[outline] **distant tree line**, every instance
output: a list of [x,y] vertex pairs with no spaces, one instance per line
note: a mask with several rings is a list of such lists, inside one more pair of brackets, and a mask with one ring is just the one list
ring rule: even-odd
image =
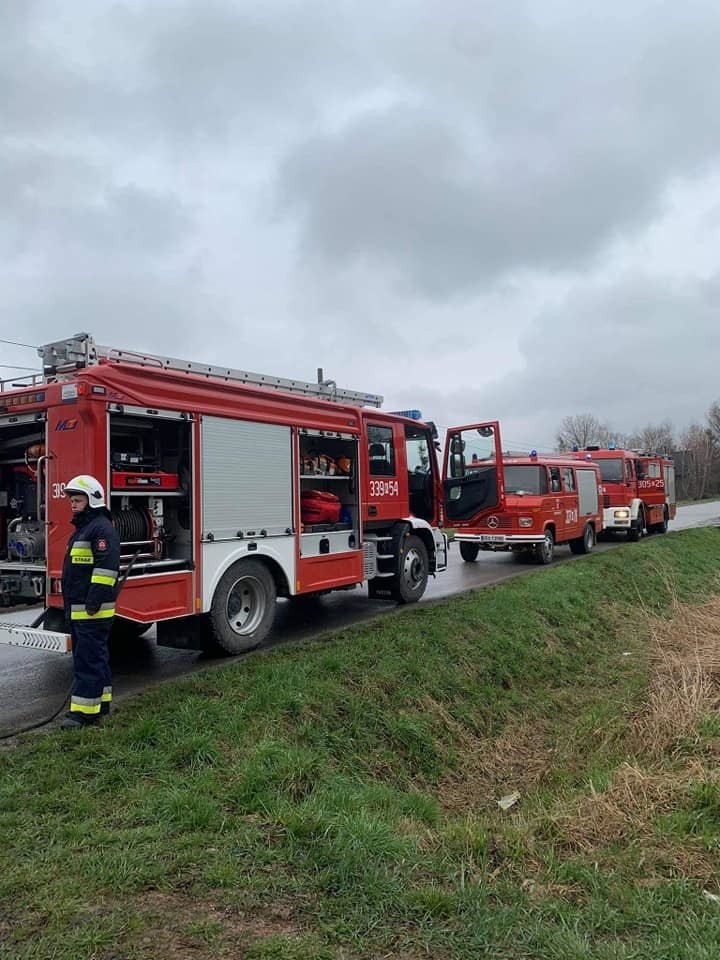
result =
[[677,435],[670,421],[648,425],[633,433],[621,433],[589,413],[564,417],[555,436],[556,449],[560,452],[595,445],[606,447],[613,442],[617,448],[633,449],[670,455],[675,461],[677,498],[698,500],[720,496],[720,401],[715,401],[710,406],[702,423],[692,423]]

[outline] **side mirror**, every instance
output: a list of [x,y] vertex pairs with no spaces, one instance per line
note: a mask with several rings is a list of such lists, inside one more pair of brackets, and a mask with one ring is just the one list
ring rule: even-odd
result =
[[455,479],[465,477],[465,464],[463,454],[452,454],[450,461],[450,476]]

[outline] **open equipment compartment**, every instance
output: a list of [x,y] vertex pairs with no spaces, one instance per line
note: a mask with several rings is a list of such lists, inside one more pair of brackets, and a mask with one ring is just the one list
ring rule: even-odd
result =
[[130,577],[169,570],[191,569],[194,561],[193,542],[192,420],[189,414],[169,411],[132,410],[118,405],[109,414],[109,442],[110,510],[121,541],[121,568],[137,554]]
[[302,428],[299,432],[299,449],[298,453],[301,523],[301,556],[309,556],[328,553],[337,553],[360,549],[359,509],[358,502],[358,438],[350,434],[341,434]]
[[46,426],[44,413],[25,413],[0,417],[0,605],[8,606],[19,603],[36,604],[44,599],[45,587],[46,559],[45,498]]

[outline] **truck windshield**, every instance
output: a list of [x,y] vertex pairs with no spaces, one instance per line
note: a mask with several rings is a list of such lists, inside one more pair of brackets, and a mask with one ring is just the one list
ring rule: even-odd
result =
[[619,483],[623,481],[623,460],[619,459],[599,459],[594,461],[599,465],[603,481],[610,483]]
[[540,495],[548,492],[547,479],[547,473],[545,467],[538,465],[508,465],[504,467],[505,490],[506,494],[523,495]]

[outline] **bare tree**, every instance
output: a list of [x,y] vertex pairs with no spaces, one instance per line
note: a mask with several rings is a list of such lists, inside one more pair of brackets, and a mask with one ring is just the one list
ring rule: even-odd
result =
[[575,447],[581,450],[590,445],[606,445],[611,432],[607,426],[603,424],[592,414],[587,413],[579,415],[567,416],[562,420],[555,439],[557,451],[567,451]]
[[720,491],[720,401],[714,401],[708,409],[706,416],[706,423],[714,444],[714,462],[710,482],[710,495],[717,495]]
[[716,446],[710,430],[698,424],[692,424],[683,433],[680,439],[680,449],[675,453],[677,489],[678,497],[682,499],[701,499],[709,495],[712,475],[716,457]]
[[706,415],[707,425],[710,432],[716,445],[720,448],[720,401],[714,401],[709,408]]
[[649,452],[670,453],[676,448],[675,436],[671,422],[667,420],[656,425],[650,424],[628,437],[628,446]]

